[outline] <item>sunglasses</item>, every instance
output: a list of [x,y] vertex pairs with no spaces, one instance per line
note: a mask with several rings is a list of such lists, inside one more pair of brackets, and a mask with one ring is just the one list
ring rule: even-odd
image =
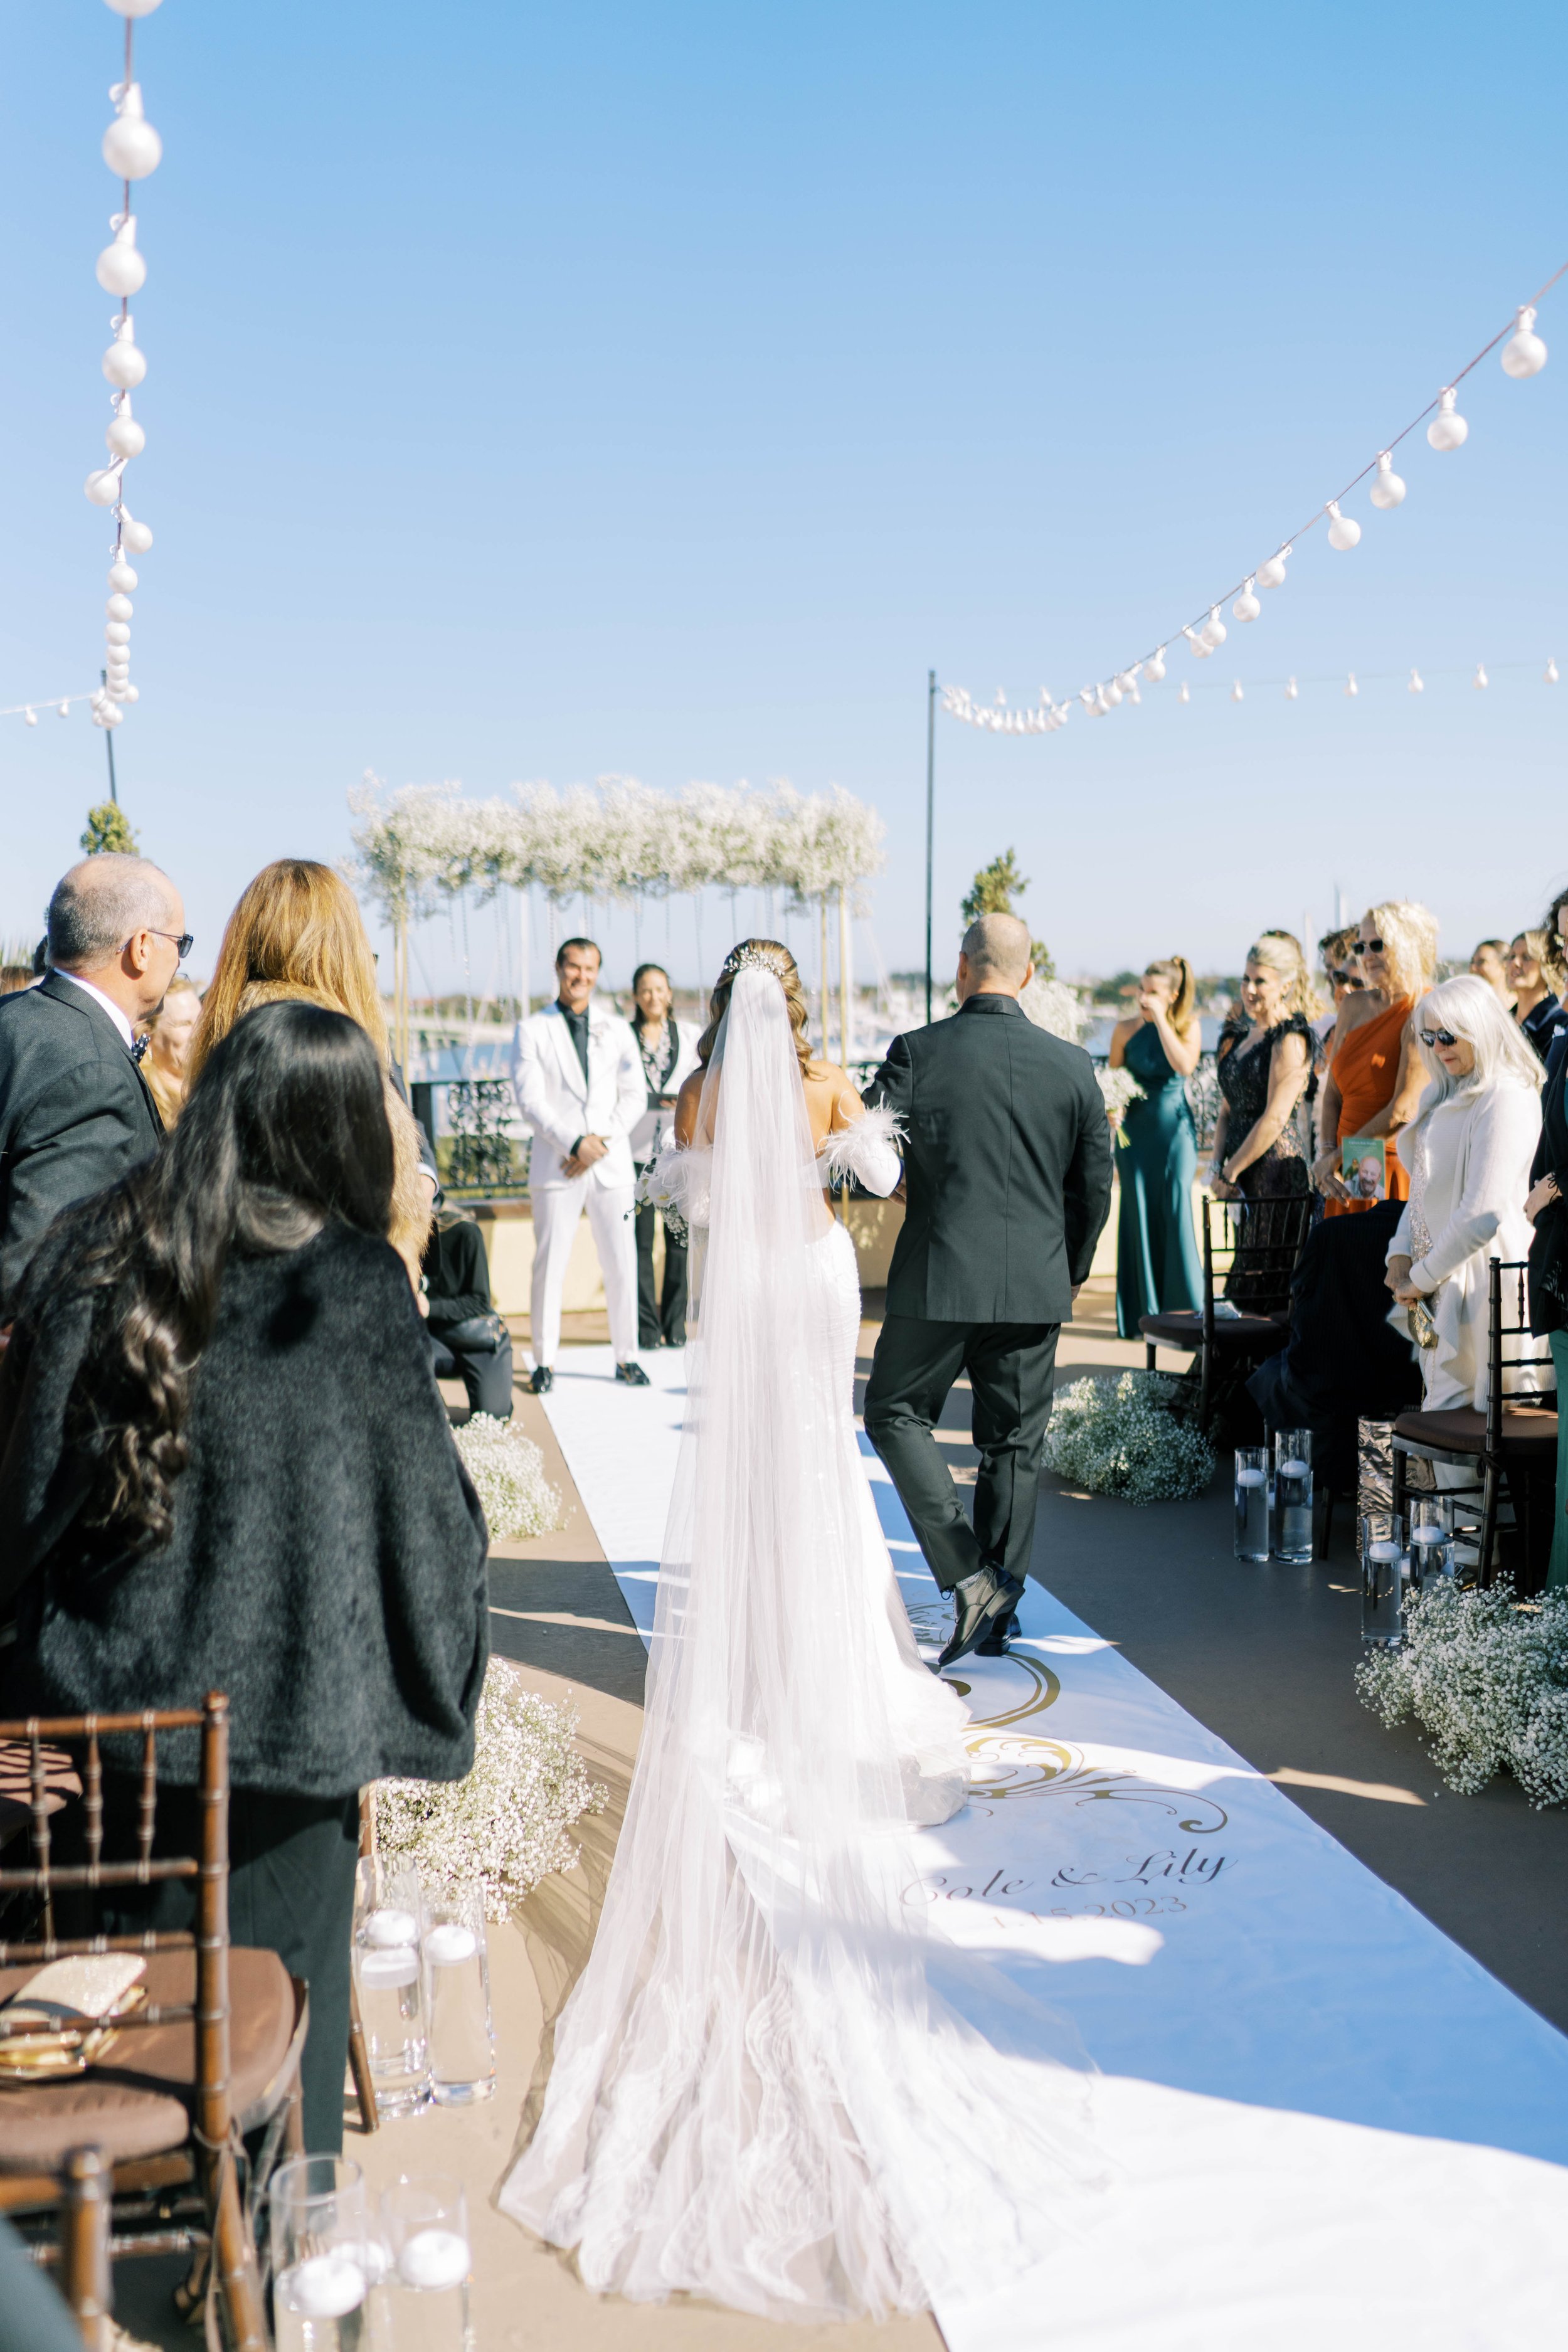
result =
[[179,960],[183,961],[187,957],[194,944],[194,935],[185,932],[178,935],[169,934],[159,930],[152,933],[176,944]]
[[1368,940],[1364,939],[1358,940],[1358,952],[1380,954],[1384,951],[1384,942],[1381,938]]
[[1455,1046],[1461,1041],[1453,1034],[1446,1029],[1432,1030],[1424,1028],[1418,1033],[1422,1044],[1429,1049],[1439,1046],[1449,1049]]
[[1331,969],[1328,975],[1332,985],[1359,989],[1364,984],[1359,976],[1347,970]]

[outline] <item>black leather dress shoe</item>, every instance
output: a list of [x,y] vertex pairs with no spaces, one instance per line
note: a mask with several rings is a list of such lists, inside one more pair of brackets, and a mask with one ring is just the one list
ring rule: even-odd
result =
[[1009,1653],[1009,1643],[1020,1635],[1021,1628],[1017,1615],[1010,1613],[1005,1622],[1000,1619],[994,1620],[988,1634],[975,1645],[973,1654],[977,1656],[1006,1656]]
[[616,1365],[615,1377],[617,1381],[629,1386],[635,1387],[650,1385],[647,1375],[639,1364],[632,1360]]
[[531,1394],[539,1395],[548,1392],[552,1386],[553,1375],[552,1368],[546,1365],[536,1366],[531,1377],[529,1384]]
[[973,1652],[991,1634],[998,1620],[1005,1626],[1025,1589],[1022,1582],[986,1569],[972,1582],[968,1592],[955,1591],[957,1617],[953,1634],[940,1656],[939,1665],[945,1668]]

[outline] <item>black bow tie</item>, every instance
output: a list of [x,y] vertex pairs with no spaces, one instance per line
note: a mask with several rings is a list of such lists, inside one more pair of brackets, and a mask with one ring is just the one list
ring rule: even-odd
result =
[[133,1040],[131,1049],[132,1059],[138,1066],[142,1064],[149,1049],[151,1040],[150,1033],[144,1033]]

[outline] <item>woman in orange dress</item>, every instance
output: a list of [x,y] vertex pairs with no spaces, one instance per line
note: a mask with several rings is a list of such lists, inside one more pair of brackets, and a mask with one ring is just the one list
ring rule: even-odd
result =
[[1322,1150],[1312,1169],[1313,1182],[1324,1197],[1327,1216],[1352,1213],[1372,1204],[1376,1190],[1359,1191],[1342,1175],[1341,1146],[1354,1138],[1384,1138],[1386,1198],[1405,1200],[1409,1179],[1393,1147],[1394,1138],[1414,1115],[1427,1076],[1412,1046],[1409,1022],[1415,1003],[1434,983],[1437,923],[1428,909],[1415,902],[1392,901],[1373,907],[1361,922],[1356,950],[1366,985],[1342,998],[1332,1034],[1320,1113]]

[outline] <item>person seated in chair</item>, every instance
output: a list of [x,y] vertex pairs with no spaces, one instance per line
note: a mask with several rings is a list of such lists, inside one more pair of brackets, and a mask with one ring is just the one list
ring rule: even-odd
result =
[[513,1368],[511,1340],[506,1325],[492,1305],[487,1252],[479,1223],[460,1211],[438,1211],[421,1261],[433,1362],[437,1378],[461,1378],[471,1412],[506,1421],[513,1411]]

